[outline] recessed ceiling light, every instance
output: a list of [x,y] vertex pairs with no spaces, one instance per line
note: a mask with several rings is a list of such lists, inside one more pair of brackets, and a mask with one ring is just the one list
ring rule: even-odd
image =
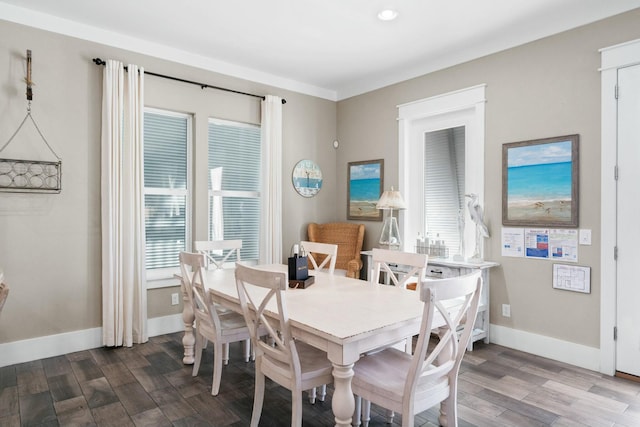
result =
[[386,9],[381,11],[378,13],[378,18],[383,21],[389,21],[393,20],[398,16],[398,12],[396,10],[390,9]]

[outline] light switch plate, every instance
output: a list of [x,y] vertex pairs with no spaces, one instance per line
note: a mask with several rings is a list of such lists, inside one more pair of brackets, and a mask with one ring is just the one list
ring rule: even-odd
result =
[[579,232],[579,244],[582,245],[591,245],[592,243],[592,230],[590,229],[580,229]]

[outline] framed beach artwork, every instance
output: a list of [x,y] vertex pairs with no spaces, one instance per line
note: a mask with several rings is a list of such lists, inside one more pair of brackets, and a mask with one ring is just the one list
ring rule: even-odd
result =
[[366,161],[352,162],[348,162],[348,190],[347,195],[348,199],[347,208],[348,219],[357,220],[382,221],[382,211],[375,208],[382,193],[384,172],[384,159]]
[[506,226],[559,227],[578,227],[578,195],[579,135],[568,135],[557,137],[503,144],[502,157],[503,174],[502,179],[502,223]]

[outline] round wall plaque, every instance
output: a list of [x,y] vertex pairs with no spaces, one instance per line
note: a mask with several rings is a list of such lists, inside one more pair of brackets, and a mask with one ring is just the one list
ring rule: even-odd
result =
[[301,160],[296,165],[293,170],[292,176],[293,186],[300,195],[304,197],[313,197],[319,192],[322,186],[322,173],[319,166],[310,160]]

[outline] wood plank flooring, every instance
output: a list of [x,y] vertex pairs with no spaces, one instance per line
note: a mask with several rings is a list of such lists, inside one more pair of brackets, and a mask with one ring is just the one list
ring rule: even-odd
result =
[[[149,343],[128,348],[109,349],[101,348],[0,368],[0,426],[221,426],[244,427],[249,425],[253,399],[253,363],[243,362],[240,344],[231,346],[231,361],[223,370],[221,393],[215,397],[210,395],[212,372],[212,345],[207,349],[197,378],[191,377],[191,366],[182,365],[182,333],[153,337]],[[630,427],[640,426],[640,384],[620,378],[612,377],[495,345],[478,343],[474,351],[466,354],[459,377],[459,426],[464,427],[479,426]],[[264,407],[260,426],[290,426],[290,392],[268,381]],[[305,399],[303,421],[304,426],[330,426],[334,424],[331,409],[332,390],[329,386],[327,400],[311,405]],[[416,416],[416,426],[437,426],[437,406]],[[384,409],[373,406],[370,426],[385,426]],[[393,425],[401,425],[401,417],[396,415]]]

